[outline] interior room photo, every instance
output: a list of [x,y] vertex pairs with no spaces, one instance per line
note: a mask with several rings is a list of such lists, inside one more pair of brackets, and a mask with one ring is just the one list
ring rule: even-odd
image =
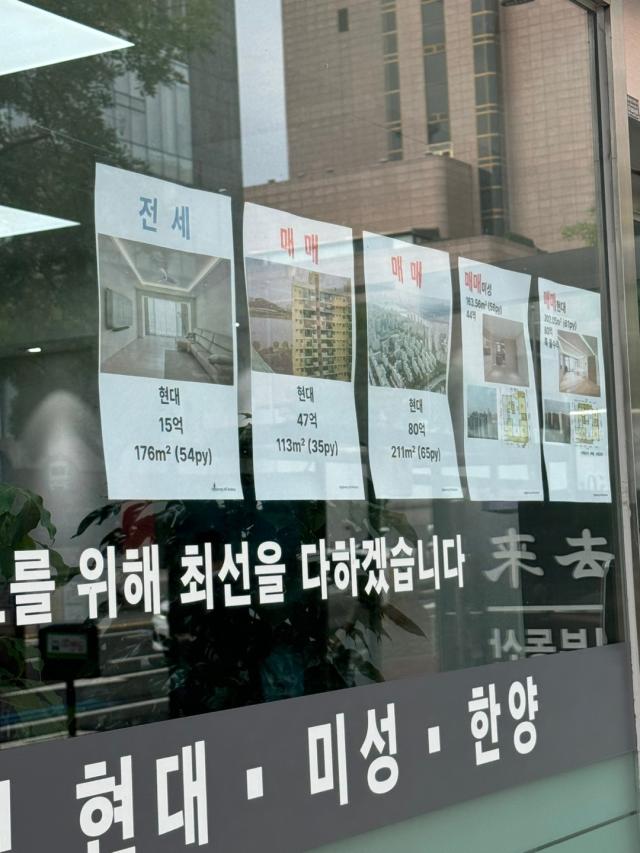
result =
[[233,330],[230,260],[174,250],[106,235],[99,235],[98,242],[101,313],[100,353],[102,372],[164,379],[233,384]]
[[581,394],[592,396],[600,396],[600,388],[598,374],[598,345],[597,338],[570,332],[563,331],[558,333],[559,355],[559,390],[566,393]]
[[529,382],[525,343],[524,327],[522,323],[504,318],[483,314],[483,343],[484,375],[485,381],[521,386],[528,386]]

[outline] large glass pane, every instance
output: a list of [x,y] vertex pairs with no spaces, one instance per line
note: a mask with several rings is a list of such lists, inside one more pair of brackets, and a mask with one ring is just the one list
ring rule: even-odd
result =
[[[0,600],[0,745],[57,737],[67,733],[65,682],[44,672],[38,624],[25,624],[14,593],[15,551],[50,549],[55,590],[51,598],[51,624],[96,626],[99,673],[77,684],[77,729],[83,733],[619,641],[621,572],[615,532],[618,506],[609,499],[606,432],[612,397],[609,332],[554,336],[562,287],[596,298],[604,289],[589,27],[590,15],[569,1],[508,5],[475,1],[451,16],[443,3],[421,3],[423,30],[409,4],[355,3],[340,34],[333,3],[202,0],[180,4],[73,4],[81,23],[134,41],[130,48],[0,77],[0,198],[5,205],[78,223],[58,230],[1,237],[0,443],[2,559]],[[100,331],[111,333],[136,370],[160,371],[162,387],[184,368],[204,386],[229,367],[229,341],[237,334],[238,432],[243,499],[109,499],[107,490],[98,373]],[[256,495],[252,371],[305,379],[315,370],[332,388],[354,378],[358,466],[364,497],[273,499]],[[127,302],[114,292],[99,305],[94,207],[96,163],[160,178],[232,200],[237,324],[223,336],[214,325],[226,311],[224,300],[197,301],[210,276],[196,251],[179,256],[129,245],[118,234],[103,255],[111,276],[134,294]],[[347,306],[343,281],[315,278],[313,227],[295,249],[297,279],[282,284],[283,300],[247,295],[252,279],[266,288],[275,272],[248,264],[245,282],[243,232],[243,202],[353,229],[355,306]],[[427,482],[436,468],[431,420],[409,405],[369,412],[368,396],[378,390],[428,393],[451,411],[452,468],[462,491],[428,497],[382,490],[374,481],[373,427],[401,423],[406,434],[394,445],[398,472],[412,459]],[[363,231],[397,238],[388,282],[431,287],[427,266],[397,265],[402,252],[435,249],[444,252],[449,301],[415,311],[401,294],[377,313],[366,288]],[[159,605],[154,613],[127,593],[121,568],[126,552],[159,545]],[[91,547],[116,560],[115,605],[101,592],[92,619],[80,590],[82,554]],[[502,279],[524,286],[517,319],[495,316],[481,322],[474,354],[463,331]],[[550,484],[573,477],[560,452],[568,447],[606,458],[579,501],[568,487],[552,500]],[[184,603],[186,546],[210,547],[210,598]],[[281,550],[283,601],[266,600],[261,546],[274,541]],[[220,576],[226,557],[245,553],[250,571],[246,589],[239,559],[237,588],[251,603],[232,604]],[[514,491],[519,465],[504,458],[525,458],[533,446],[535,474],[529,494]],[[543,392],[542,362],[552,338],[556,388]],[[477,439],[489,446],[483,466],[471,464],[464,448]],[[317,548],[308,569],[318,585],[303,584],[303,544]],[[291,469],[303,472],[317,460],[292,458],[309,445],[291,446]],[[321,414],[332,427],[346,416],[343,408],[328,405]],[[278,252],[290,246],[286,227],[278,233]],[[52,0],[47,6],[66,16],[70,5]],[[485,478],[481,497],[472,494],[474,477]],[[124,422],[134,418],[124,405],[116,407]],[[534,32],[522,19],[536,15]]]

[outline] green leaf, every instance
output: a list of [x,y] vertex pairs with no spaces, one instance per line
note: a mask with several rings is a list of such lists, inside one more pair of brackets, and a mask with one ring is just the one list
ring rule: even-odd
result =
[[46,531],[53,542],[57,531],[51,519],[51,515],[44,505],[42,497],[28,490],[3,483],[0,486],[0,538],[5,546],[14,546],[26,536],[39,527]]
[[383,615],[387,617],[399,627],[408,632],[417,636],[426,637],[424,631],[412,620],[391,604],[387,602],[382,608]]
[[104,506],[92,511],[81,521],[73,538],[80,536],[93,524],[101,524],[110,517],[119,513],[121,509],[121,503],[113,503]]
[[380,671],[369,661],[364,659],[356,660],[356,667],[361,674],[373,681],[380,683],[385,681],[384,677]]
[[51,566],[56,569],[56,584],[59,586],[66,583],[74,573],[70,566],[67,565],[60,554],[54,550],[50,550],[49,553]]

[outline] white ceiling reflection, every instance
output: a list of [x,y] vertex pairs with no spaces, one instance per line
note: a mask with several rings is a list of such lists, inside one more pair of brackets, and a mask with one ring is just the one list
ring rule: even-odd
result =
[[0,239],[15,236],[73,226],[77,226],[79,223],[72,221],[0,205]]
[[133,46],[129,42],[30,5],[19,0],[1,0],[0,55],[0,75],[7,74],[125,48]]

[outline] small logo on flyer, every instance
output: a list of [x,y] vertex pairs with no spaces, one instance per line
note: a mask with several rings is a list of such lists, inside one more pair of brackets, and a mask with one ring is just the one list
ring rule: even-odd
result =
[[217,492],[234,492],[237,490],[233,487],[219,486],[214,482],[211,488],[212,491]]

